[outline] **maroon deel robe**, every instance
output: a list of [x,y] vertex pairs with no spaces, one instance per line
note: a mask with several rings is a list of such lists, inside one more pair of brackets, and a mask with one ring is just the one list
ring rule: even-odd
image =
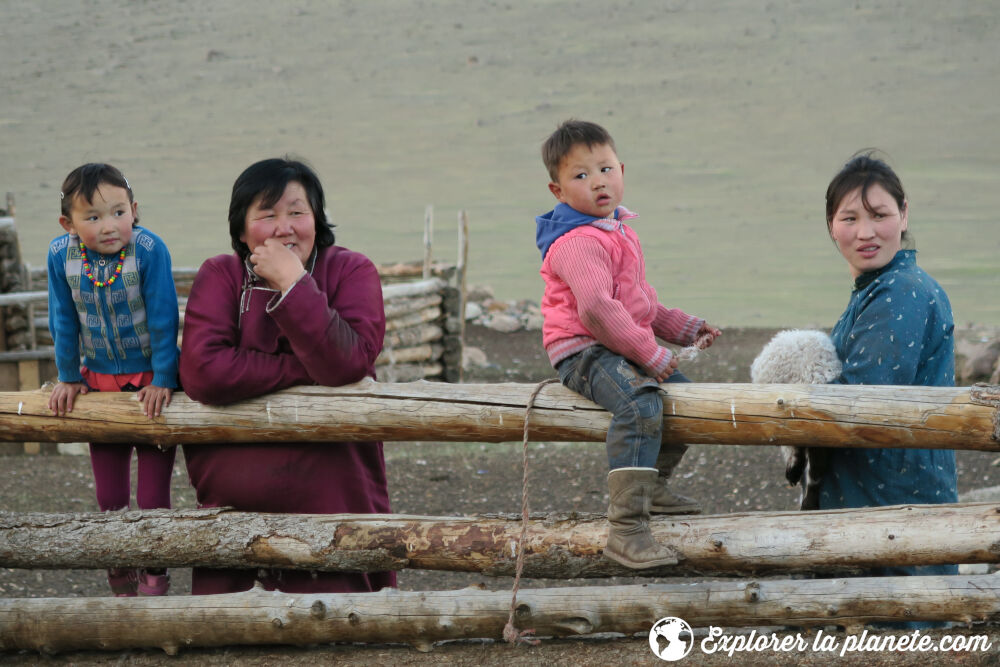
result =
[[[219,255],[204,262],[196,276],[186,309],[180,365],[181,386],[190,398],[208,404],[226,404],[298,385],[341,386],[374,375],[374,362],[382,347],[385,324],[380,282],[375,266],[363,255],[335,246],[318,250],[312,269],[277,303],[281,293],[266,288],[248,272],[238,255]],[[183,448],[189,474],[201,507],[230,506],[242,511],[289,513],[390,513],[382,443],[322,443],[274,442],[270,443],[189,445]],[[217,593],[249,589],[257,577],[268,587],[291,592],[332,592],[367,591],[395,585],[395,573],[349,574],[283,570],[259,571],[195,568],[193,583],[194,594]]]

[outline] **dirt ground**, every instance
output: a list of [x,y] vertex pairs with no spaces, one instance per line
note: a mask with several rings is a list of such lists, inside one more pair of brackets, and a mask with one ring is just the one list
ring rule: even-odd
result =
[[[520,444],[389,443],[385,446],[393,511],[400,513],[435,515],[519,512],[521,487]],[[514,648],[494,642],[461,642],[439,645],[428,655],[405,646],[355,646],[238,648],[183,651],[185,663],[212,665],[236,663],[253,665],[310,664],[321,660],[363,664],[536,664],[542,661],[558,665],[655,664],[644,637],[624,638],[546,640],[539,646]],[[777,453],[768,447],[694,446],[676,473],[676,490],[698,498],[709,513],[793,508],[797,493],[785,485]],[[600,444],[532,443],[529,447],[529,496],[531,512],[567,511],[600,512],[606,511],[606,460]],[[3,456],[4,482],[0,487],[0,508],[7,511],[96,511],[88,457],[81,456]],[[533,382],[554,375],[542,353],[539,332],[500,334],[474,325],[467,330],[469,344],[486,350],[490,366],[472,371],[468,380]],[[746,382],[750,362],[775,331],[770,329],[728,329],[714,348],[684,369],[693,380],[709,382]],[[92,571],[39,571],[0,569],[0,597],[51,597],[102,596],[108,594],[103,574]],[[458,573],[406,570],[399,573],[399,587],[404,590],[438,590],[480,585],[492,590],[509,590],[513,580]],[[959,452],[959,491],[1000,485],[1000,458],[995,454]],[[47,664],[157,664],[171,660],[160,651],[135,651],[122,654],[74,653],[44,659]],[[923,664],[993,664],[981,660],[998,658],[997,650],[984,655],[949,655],[946,662],[936,663],[923,654],[895,656],[890,664],[908,664],[918,656]],[[807,653],[798,655],[748,654],[734,658],[741,664],[775,664],[785,657],[793,664],[819,664],[821,656]],[[173,495],[175,508],[194,507],[194,497],[179,459],[175,473]],[[182,595],[190,592],[189,572],[174,570],[171,594]],[[710,665],[726,663],[728,656],[699,654],[697,648],[684,662]],[[41,659],[34,653],[0,653],[0,661],[30,665]],[[523,587],[586,585],[592,581],[523,581]],[[890,655],[869,654],[861,664],[877,664],[871,660],[889,660]],[[995,647],[1000,647],[1000,629],[990,628]],[[636,583],[649,580],[622,578],[617,583]]]

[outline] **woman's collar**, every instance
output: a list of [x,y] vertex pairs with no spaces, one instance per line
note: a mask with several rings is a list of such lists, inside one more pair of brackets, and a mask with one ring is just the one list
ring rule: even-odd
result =
[[915,263],[915,258],[916,250],[910,249],[902,249],[897,252],[889,263],[878,269],[859,275],[855,280],[854,289],[861,289],[868,285],[877,278],[889,271],[897,269],[903,266],[911,265]]

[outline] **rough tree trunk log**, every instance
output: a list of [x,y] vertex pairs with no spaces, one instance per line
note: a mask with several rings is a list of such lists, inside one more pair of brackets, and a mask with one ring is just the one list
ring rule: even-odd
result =
[[433,359],[439,359],[443,353],[444,349],[442,345],[434,344],[424,344],[415,347],[391,349],[386,347],[379,355],[376,360],[376,366],[395,364],[398,363],[408,363],[418,361],[425,361]]
[[[377,266],[379,275],[384,280],[405,280],[419,278],[423,275],[424,261],[417,261]],[[455,265],[439,261],[430,264],[431,275],[446,279],[455,272]]]
[[425,363],[403,363],[379,365],[376,369],[380,377],[387,381],[396,382],[411,382],[441,376],[444,371],[444,365],[432,361]]
[[404,347],[413,346],[441,339],[444,334],[442,327],[436,324],[425,323],[397,330],[387,331],[384,340],[384,346],[387,348]]
[[[429,278],[431,279],[409,282],[400,284],[384,285],[382,289],[383,299],[385,301],[402,298],[407,298],[435,293],[439,293],[447,285],[444,281],[437,278]],[[422,266],[416,270],[422,271]]]
[[[47,408],[48,392],[0,392],[0,441],[87,441],[193,444],[210,442],[309,441],[342,441],[347,440],[496,442],[521,441],[526,402],[534,386],[527,384],[456,385],[444,383],[378,383],[368,380],[342,387],[298,387],[223,407],[202,405],[177,394],[159,419],[144,418],[134,394],[94,392],[77,398],[73,413],[56,419]],[[686,384],[664,385],[664,442],[697,444],[939,448],[1000,451],[1000,443],[993,439],[995,407],[972,403],[969,388],[815,385]],[[531,419],[530,437],[534,440],[603,442],[610,417],[599,406],[556,384],[543,388]]]
[[431,307],[438,306],[442,303],[443,298],[441,294],[432,294],[430,295],[415,297],[401,297],[384,303],[384,310],[387,320]]
[[400,331],[414,327],[419,327],[424,324],[429,322],[433,322],[442,318],[442,312],[440,308],[432,307],[402,315],[386,320],[386,333],[391,332]]
[[[182,647],[267,644],[305,644],[341,641],[378,643],[403,641],[428,651],[434,641],[467,638],[500,638],[509,613],[511,592],[470,589],[429,592],[403,592],[393,589],[364,594],[286,594],[255,589],[244,593],[206,596],[141,598],[0,599],[0,650],[30,649],[51,653],[61,650],[117,650],[158,647],[173,655]],[[520,590],[515,621],[518,628],[535,630],[536,635],[558,637],[611,632],[629,633],[648,632],[658,619],[669,616],[680,617],[692,626],[843,625],[854,631],[865,623],[896,620],[958,621],[963,623],[994,620],[1000,615],[1000,576],[980,575],[947,577],[912,577],[774,581],[722,581],[695,583]]]
[[[520,521],[487,517],[422,517],[399,515],[274,515],[208,509],[198,510],[79,514],[0,514],[0,567],[63,569],[131,566],[154,567],[264,567],[349,571],[397,570],[404,568],[476,572],[492,576],[513,576]],[[811,572],[844,573],[874,566],[1000,562],[1000,506],[994,503],[920,505],[809,512],[780,512],[658,518],[650,522],[655,539],[675,550],[679,564],[643,571],[642,576],[750,574]],[[555,515],[529,523],[525,545],[524,576],[535,578],[575,578],[621,576],[638,574],[602,557],[608,527],[604,516]]]

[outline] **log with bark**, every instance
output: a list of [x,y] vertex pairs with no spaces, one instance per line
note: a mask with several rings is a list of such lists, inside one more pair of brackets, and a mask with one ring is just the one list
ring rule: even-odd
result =
[[403,314],[386,320],[386,333],[394,332],[416,327],[421,327],[421,325],[439,320],[443,317],[440,307],[435,307],[431,306],[421,310]]
[[391,285],[384,285],[382,289],[383,301],[390,301],[403,298],[409,298],[434,294],[440,294],[447,284],[442,280],[435,278]]
[[[393,264],[384,264],[377,267],[380,279],[384,282],[409,280],[422,277],[424,273],[424,261],[413,261]],[[456,269],[455,265],[446,262],[439,261],[430,263],[430,274],[438,279],[449,280],[454,274]]]
[[387,330],[384,339],[384,348],[390,348],[413,346],[439,340],[443,337],[444,331],[440,325],[432,323],[422,323],[400,329]]
[[378,377],[390,382],[410,382],[432,378],[440,377],[444,371],[444,366],[434,361],[429,361],[425,363],[414,363],[388,364],[377,366]]
[[384,311],[387,320],[436,306],[440,307],[444,297],[439,293],[420,296],[395,298],[384,303]]
[[[0,441],[76,442],[90,440],[168,444],[223,442],[298,441],[429,441],[492,442],[521,441],[527,399],[535,385],[524,384],[379,383],[369,380],[342,387],[298,387],[221,407],[202,405],[178,394],[157,420],[144,418],[134,394],[93,392],[77,398],[72,414],[56,418],[47,407],[48,391],[0,392]],[[696,444],[940,448],[1000,451],[994,424],[997,407],[976,402],[971,388],[894,386],[707,384],[676,383],[664,386],[664,442]],[[530,421],[531,440],[603,442],[610,417],[602,408],[556,383],[541,390]]]
[[[275,644],[297,645],[332,642],[407,643],[428,651],[435,641],[478,638],[500,639],[511,607],[511,591],[458,590],[409,593],[389,588],[376,593],[288,594],[257,589],[241,593],[202,596],[134,598],[0,599],[0,650],[30,649],[50,654],[67,650],[118,650],[159,647],[171,655],[186,647]],[[853,579],[737,581],[538,589],[521,589],[517,598],[515,625],[544,637],[561,637],[613,632],[631,634],[649,631],[658,619],[670,616],[683,619],[693,627],[722,626],[845,626],[849,632],[859,632],[864,623],[888,621],[955,621],[966,623],[996,620],[1000,614],[1000,576],[894,577]]]
[[434,359],[439,359],[443,353],[443,346],[436,344],[423,344],[418,346],[403,348],[385,348],[379,355],[376,360],[376,366],[388,365],[402,363],[409,363]]
[[[521,521],[503,517],[425,517],[398,515],[287,515],[246,513],[217,509],[76,514],[0,513],[0,567],[49,569],[102,568],[130,566],[155,567],[279,568],[345,571],[397,570],[404,568],[476,572],[492,576],[513,576]],[[846,573],[876,566],[1000,562],[1000,507],[995,503],[899,506],[811,512],[777,512],[655,518],[650,524],[655,539],[674,550],[679,564],[642,571],[642,576],[717,575],[815,572]],[[524,577],[557,579],[638,575],[602,557],[607,530],[605,516],[570,514],[530,520],[525,536]]]

